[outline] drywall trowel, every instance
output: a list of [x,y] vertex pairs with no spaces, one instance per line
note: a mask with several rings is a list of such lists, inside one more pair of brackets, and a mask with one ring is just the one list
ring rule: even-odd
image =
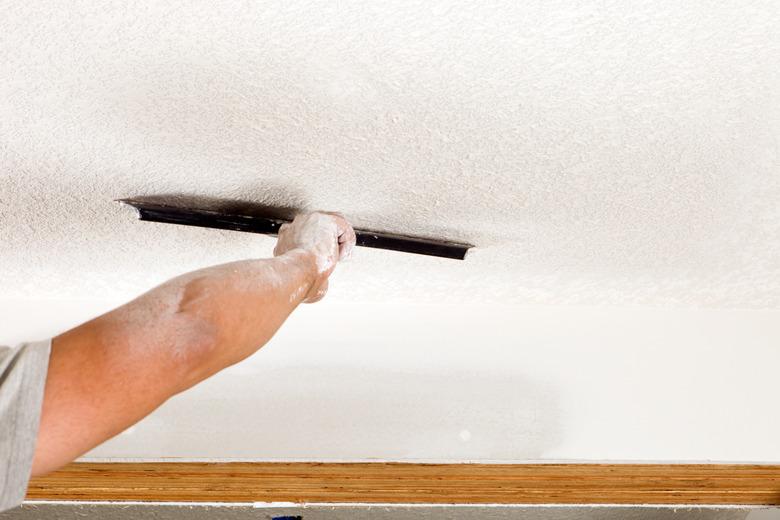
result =
[[[131,206],[138,210],[139,220],[248,232],[271,235],[276,235],[280,226],[290,221],[295,212],[287,208],[276,208],[240,202],[177,196],[153,196],[123,199],[117,201]],[[368,247],[462,260],[472,245],[450,241],[400,235],[360,229],[355,229],[357,246]]]

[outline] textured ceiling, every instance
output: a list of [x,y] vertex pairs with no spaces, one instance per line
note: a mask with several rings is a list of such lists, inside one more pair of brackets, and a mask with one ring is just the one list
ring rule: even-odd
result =
[[755,308],[780,306],[780,5],[776,1],[672,2],[477,2],[453,0],[386,2],[292,0],[285,2],[22,2],[0,1],[0,289],[4,297],[114,298],[133,294],[166,277],[196,266],[270,252],[272,240],[248,235],[135,222],[132,212],[110,201],[127,196],[181,193],[341,211],[363,227],[464,240],[480,246],[465,263],[361,249],[336,275],[331,297],[336,300],[495,301],[539,304],[681,305]]

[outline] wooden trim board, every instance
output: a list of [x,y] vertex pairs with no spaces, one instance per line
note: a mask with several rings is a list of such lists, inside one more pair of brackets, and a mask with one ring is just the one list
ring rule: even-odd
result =
[[431,503],[506,504],[727,504],[780,505],[780,465],[660,464],[428,464],[406,463],[283,463],[248,462],[213,463],[143,462],[139,463],[74,463],[46,477],[32,479],[26,498],[37,500],[200,502]]

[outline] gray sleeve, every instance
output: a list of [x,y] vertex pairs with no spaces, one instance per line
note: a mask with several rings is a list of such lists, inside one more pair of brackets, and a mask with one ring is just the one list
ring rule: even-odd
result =
[[14,507],[21,503],[25,495],[30,474],[40,418],[50,350],[50,340],[24,344],[14,348],[0,347],[0,511]]

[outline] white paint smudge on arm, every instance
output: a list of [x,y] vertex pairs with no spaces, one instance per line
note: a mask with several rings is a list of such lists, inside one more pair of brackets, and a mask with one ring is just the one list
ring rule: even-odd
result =
[[72,460],[146,416],[166,400],[217,372],[250,356],[266,343],[301,301],[315,301],[321,297],[339,254],[354,243],[354,234],[342,216],[315,214],[298,219],[281,236],[276,258],[248,260],[215,266],[180,276],[142,295],[129,303],[55,338],[53,343],[33,472],[41,475]]

